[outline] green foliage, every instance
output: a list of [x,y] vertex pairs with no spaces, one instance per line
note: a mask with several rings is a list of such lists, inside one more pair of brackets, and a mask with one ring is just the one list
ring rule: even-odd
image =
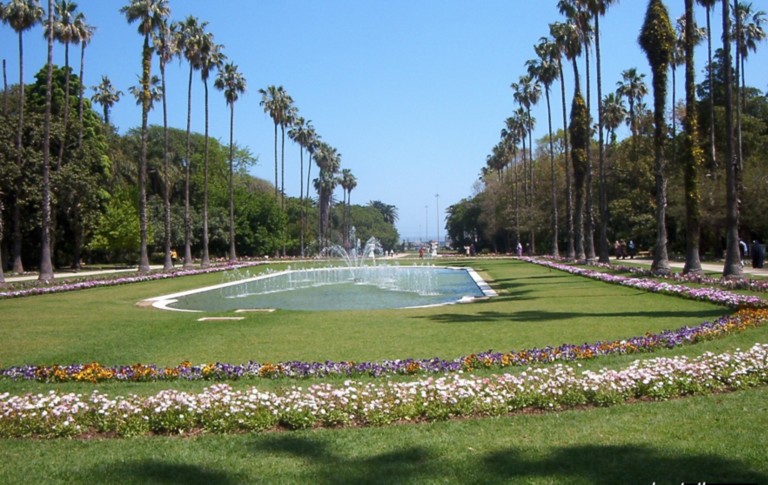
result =
[[100,218],[93,238],[87,247],[92,250],[101,251],[106,255],[108,260],[114,262],[123,262],[131,264],[136,262],[140,245],[139,222],[138,212],[133,196],[125,190],[112,196],[106,206],[105,211]]

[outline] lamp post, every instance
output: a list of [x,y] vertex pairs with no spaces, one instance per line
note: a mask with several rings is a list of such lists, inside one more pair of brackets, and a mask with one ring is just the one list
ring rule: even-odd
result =
[[429,233],[428,224],[428,217],[429,219],[428,212],[428,205],[425,205],[425,244],[429,242],[429,238],[428,233]]
[[436,224],[437,238],[436,237],[437,244],[438,249],[439,247],[440,230],[439,209],[439,194],[435,194],[436,202]]

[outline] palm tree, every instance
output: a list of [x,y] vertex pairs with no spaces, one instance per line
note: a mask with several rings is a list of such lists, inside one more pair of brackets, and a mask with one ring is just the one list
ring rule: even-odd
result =
[[[569,21],[575,31],[575,36],[581,41],[585,62],[586,81],[585,85],[586,105],[587,113],[591,113],[590,63],[589,53],[593,32],[591,24],[592,13],[586,0],[558,0],[558,9]],[[592,176],[591,145],[588,141],[586,145],[585,160],[585,175],[584,179],[585,189],[585,224],[584,235],[585,255],[587,260],[592,262],[595,258],[594,239],[594,225],[592,203]],[[588,125],[588,136],[591,140],[591,130]]]
[[[24,102],[25,98],[24,91],[23,68],[23,32],[27,31],[40,22],[44,13],[37,0],[11,0],[3,8],[2,20],[12,28],[18,35],[19,63],[19,99],[16,147],[17,155],[17,165],[19,173],[23,172],[22,139],[24,120]],[[13,272],[19,274],[24,272],[21,254],[22,248],[22,216],[20,200],[23,191],[22,182],[19,177],[15,184],[17,191],[12,217],[13,223],[12,246]]]
[[514,115],[505,119],[505,128],[501,129],[502,146],[506,157],[509,153],[509,159],[513,165],[513,179],[512,183],[513,189],[513,225],[515,233],[515,241],[521,242],[519,224],[519,199],[517,149],[518,143],[525,141],[525,129],[523,119],[525,112],[521,107],[512,114]]
[[695,0],[698,4],[705,7],[706,13],[706,32],[708,56],[708,62],[707,67],[708,71],[709,93],[709,125],[708,129],[709,133],[709,147],[710,169],[714,175],[717,162],[716,154],[715,133],[714,123],[715,118],[714,101],[714,79],[712,51],[711,9],[714,7],[718,0]]
[[101,105],[103,110],[103,115],[105,124],[109,125],[109,113],[112,107],[118,102],[123,94],[123,92],[115,89],[110,80],[106,75],[102,75],[101,83],[95,86],[92,86],[94,93],[91,99],[93,102]]
[[622,98],[615,93],[608,93],[603,99],[602,107],[604,116],[604,126],[609,136],[609,144],[615,144],[616,140],[616,136],[615,131],[625,120],[627,116],[627,111]]
[[667,249],[666,212],[667,200],[667,182],[666,171],[667,163],[663,152],[666,136],[665,110],[667,90],[667,70],[673,59],[673,53],[676,37],[666,8],[661,0],[650,0],[639,39],[640,46],[646,54],[652,71],[653,79],[654,111],[654,149],[657,211],[657,236],[652,266],[652,270],[659,274],[668,274],[670,270]]
[[160,25],[163,19],[169,17],[170,11],[166,0],[131,0],[130,4],[121,8],[121,12],[125,15],[128,23],[139,22],[138,32],[144,39],[142,54],[142,74],[141,79],[142,91],[141,95],[142,113],[140,165],[139,176],[139,189],[140,193],[139,202],[140,237],[141,242],[139,266],[138,271],[143,274],[150,271],[147,247],[148,242],[147,227],[147,201],[146,188],[148,121],[148,114],[150,110],[151,96],[150,89],[152,49],[150,45],[150,36]]
[[70,75],[69,60],[69,48],[70,44],[79,44],[80,40],[80,30],[76,24],[75,20],[80,14],[76,13],[77,7],[77,3],[67,0],[57,0],[54,6],[52,22],[45,22],[45,26],[44,31],[46,38],[50,35],[52,30],[53,38],[63,44],[65,48],[65,85],[63,115],[63,133],[59,148],[57,164],[60,167],[63,161],[64,149],[66,145],[68,114],[69,114]]
[[766,34],[762,27],[765,20],[765,12],[761,11],[754,12],[751,3],[742,3],[734,0],[734,15],[735,23],[733,35],[736,43],[736,58],[735,62],[736,70],[736,85],[739,86],[739,76],[741,80],[741,87],[738,91],[739,98],[736,104],[737,109],[736,122],[737,149],[739,169],[742,170],[743,159],[742,146],[742,110],[746,109],[745,82],[745,60],[750,51],[755,52],[757,48],[757,43],[765,38]]
[[[532,133],[535,126],[535,120],[531,115],[531,107],[538,103],[541,93],[541,88],[538,82],[528,74],[520,77],[519,83],[512,83],[511,87],[514,91],[513,96],[520,106],[525,109],[524,125],[529,141],[528,148],[529,152],[526,179],[527,194],[528,198],[527,203],[529,214],[529,218],[533,216],[534,194],[534,176],[533,163],[532,140]],[[531,222],[529,234],[531,250],[535,252],[535,230]]]
[[687,274],[703,274],[699,253],[700,241],[700,204],[699,171],[703,161],[703,153],[700,147],[699,140],[695,83],[694,48],[700,39],[700,33],[694,24],[693,0],[685,0],[684,29],[684,43],[686,110],[685,109],[684,130],[685,134],[684,175],[686,214],[686,260],[683,272]]
[[189,63],[189,68],[187,98],[187,114],[185,160],[184,209],[184,261],[183,266],[187,269],[191,268],[193,264],[191,249],[192,228],[190,204],[191,168],[191,113],[193,72],[200,67],[200,56],[201,42],[205,35],[206,22],[199,23],[197,18],[189,16],[182,22],[177,24],[176,30],[176,41],[179,51]]
[[[672,82],[672,138],[673,142],[672,163],[677,164],[677,117],[676,72],[676,68],[686,64],[686,46],[687,42],[686,35],[686,13],[685,13],[677,19],[675,27],[676,29],[676,40],[671,64]],[[692,42],[694,42],[694,46],[699,44],[706,34],[704,30],[694,24]]]
[[290,138],[299,145],[300,151],[300,190],[299,205],[301,209],[301,221],[300,238],[301,256],[305,256],[304,239],[305,222],[304,197],[304,162],[303,157],[304,149],[308,149],[312,141],[312,136],[313,130],[311,127],[311,121],[306,121],[303,117],[297,116],[292,127],[288,132]]
[[212,71],[220,68],[226,58],[222,51],[223,46],[215,43],[211,33],[207,33],[201,38],[200,49],[200,70],[204,88],[205,123],[204,136],[204,173],[203,232],[202,236],[203,248],[201,267],[206,268],[210,266],[209,249],[208,210],[209,164],[209,126],[208,79]]
[[723,63],[725,67],[725,102],[726,146],[727,159],[726,168],[726,254],[723,272],[723,278],[739,279],[743,277],[742,267],[740,263],[739,244],[739,214],[740,210],[739,193],[739,169],[734,137],[733,114],[733,81],[731,47],[732,35],[729,0],[724,0],[722,12],[723,30]]
[[[163,95],[160,78],[156,75],[152,75],[149,86],[148,106],[151,112],[154,108],[154,103],[162,100]],[[136,99],[136,105],[140,106],[143,105],[145,96],[143,87],[139,79],[139,84],[128,88],[129,93]]]
[[[78,37],[81,45],[80,60],[80,71],[79,75],[80,81],[80,89],[78,95],[78,117],[79,121],[78,144],[78,148],[82,145],[83,131],[84,101],[84,88],[83,84],[84,74],[84,69],[85,49],[90,42],[96,28],[86,23],[85,15],[80,12],[75,19],[75,27],[78,31]],[[77,262],[79,265],[79,257]]]
[[550,89],[552,84],[559,76],[557,65],[559,53],[556,45],[544,36],[534,48],[539,58],[538,60],[528,61],[528,72],[540,82],[544,89],[547,106],[548,134],[551,176],[551,189],[552,207],[551,222],[552,240],[551,253],[554,258],[559,257],[558,241],[559,239],[557,201],[557,182],[552,129],[552,121],[550,97]]
[[229,151],[229,222],[230,251],[229,262],[236,262],[235,228],[234,219],[234,145],[233,141],[234,123],[234,104],[238,99],[240,94],[244,93],[246,88],[246,81],[242,73],[238,72],[237,66],[231,63],[226,63],[218,73],[214,86],[218,89],[223,91],[226,102],[230,109],[230,128]]
[[323,142],[318,148],[315,154],[315,160],[319,169],[319,175],[314,181],[314,186],[318,193],[319,223],[318,246],[321,248],[330,244],[330,213],[332,201],[332,195],[337,182],[336,175],[339,169],[341,156],[336,149]]
[[288,108],[293,101],[282,86],[269,85],[266,89],[260,89],[259,92],[262,96],[260,103],[264,110],[272,119],[274,123],[274,144],[275,166],[275,200],[278,201],[280,187],[278,177],[278,139],[277,135],[278,131],[278,126],[284,127],[287,122]]
[[168,130],[166,75],[165,65],[177,54],[176,36],[166,19],[162,19],[153,37],[153,45],[158,57],[160,70],[163,113],[163,154],[164,176],[163,191],[164,213],[164,271],[169,271],[174,267],[171,252],[171,216],[170,191]]
[[[50,153],[50,134],[53,82],[53,32],[49,31],[47,38],[47,67],[43,148],[42,200],[41,251],[41,256],[39,274],[39,281],[48,282],[53,280],[54,276],[51,255],[51,226],[52,222],[51,209]],[[53,21],[53,0],[48,0],[48,24],[51,25]]]
[[622,81],[617,82],[617,87],[616,94],[627,99],[629,116],[628,120],[632,138],[633,154],[636,161],[637,155],[637,146],[636,135],[637,137],[636,106],[648,93],[648,88],[644,81],[645,73],[638,73],[637,68],[633,67],[622,72]]
[[599,159],[598,163],[599,179],[599,194],[600,226],[598,243],[599,261],[605,263],[609,263],[609,251],[607,233],[608,216],[607,183],[605,168],[605,155],[603,131],[604,127],[604,119],[603,106],[601,102],[602,96],[601,58],[600,41],[600,17],[605,15],[607,8],[618,0],[587,0],[587,7],[589,12],[594,19],[594,23],[597,89],[598,105],[598,137]]
[[[351,191],[357,187],[357,179],[352,173],[350,169],[342,169],[341,176],[339,179],[339,183],[344,191],[344,203],[345,207],[344,218],[344,241],[347,243],[351,242],[348,239],[351,226]],[[353,240],[351,244],[355,244]]]
[[571,120],[569,128],[572,149],[571,153],[574,177],[575,207],[574,212],[575,216],[574,227],[575,225],[576,258],[580,260],[586,259],[585,236],[585,202],[586,190],[585,184],[586,174],[586,147],[589,142],[589,121],[590,117],[584,99],[578,89],[574,95],[571,110]]
[[[558,76],[560,80],[562,115],[564,142],[564,168],[566,181],[567,242],[566,255],[567,259],[571,260],[575,259],[574,231],[573,196],[572,189],[572,171],[570,161],[570,156],[568,130],[568,119],[566,101],[566,95],[564,75],[562,64],[562,59],[569,51],[568,46],[572,44],[569,40],[569,34],[570,30],[565,23],[556,22],[549,25],[550,35],[557,50],[557,56]],[[580,46],[580,43],[576,42],[575,45]]]

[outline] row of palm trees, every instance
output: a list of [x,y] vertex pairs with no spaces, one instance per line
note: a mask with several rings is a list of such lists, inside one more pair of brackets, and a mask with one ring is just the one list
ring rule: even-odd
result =
[[[511,169],[514,187],[521,186],[522,202],[516,188],[513,194],[513,224],[516,239],[520,241],[519,220],[522,207],[532,214],[534,185],[532,133],[536,122],[531,115],[531,107],[539,102],[543,90],[547,106],[549,156],[551,167],[551,255],[559,257],[558,199],[550,99],[552,85],[560,79],[565,154],[567,243],[566,255],[568,259],[609,261],[605,133],[614,143],[616,129],[626,120],[629,125],[634,156],[637,161],[637,112],[645,109],[642,99],[650,92],[637,68],[625,69],[615,92],[603,96],[601,71],[600,20],[616,0],[558,0],[558,8],[565,20],[550,24],[550,33],[533,47],[537,57],[526,62],[527,73],[511,85],[518,108],[505,122],[500,141],[488,156],[487,167],[501,176],[507,168]],[[717,0],[695,0],[706,9],[707,23],[706,32],[696,26],[693,13],[694,0],[685,0],[685,12],[675,32],[662,0],[650,0],[638,41],[651,65],[654,121],[654,169],[656,178],[657,236],[652,268],[659,273],[669,273],[665,216],[667,159],[663,148],[667,140],[666,106],[668,69],[685,64],[684,153],[680,154],[685,170],[687,236],[686,273],[702,273],[698,252],[699,229],[698,178],[704,159],[697,120],[693,48],[704,38],[708,38],[709,82],[713,83],[710,14]],[[735,65],[736,87],[741,73],[740,97],[744,92],[744,60],[765,36],[763,26],[765,13],[737,0],[722,0],[723,44],[727,65]],[[741,268],[738,257],[738,181],[740,162],[740,112],[734,117],[727,111],[726,120],[737,120],[732,136],[727,136],[728,247],[723,275],[727,277],[741,277]],[[597,87],[597,123],[598,251],[596,255],[594,237],[595,227],[592,189],[593,185],[591,107],[591,78],[590,55],[594,46]],[[563,61],[572,62],[574,83],[570,120],[566,111],[566,91],[563,69]],[[711,168],[716,167],[713,114],[708,129]],[[586,84],[583,96],[578,61],[584,59]],[[730,48],[734,42],[737,60],[731,63]],[[738,111],[744,102],[742,97],[739,102],[727,104]],[[534,248],[534,232],[532,228],[528,237]],[[714,112],[713,98],[710,94],[710,112]],[[727,96],[733,93],[731,86],[726,86]],[[729,12],[732,1],[734,16]]]
[[[236,260],[234,217],[234,105],[246,88],[246,80],[235,64],[226,62],[223,45],[218,44],[204,22],[193,16],[178,22],[171,21],[168,0],[130,0],[129,4],[119,9],[128,23],[136,24],[143,40],[140,84],[129,89],[142,109],[139,167],[140,272],[149,272],[147,225],[147,157],[148,115],[157,102],[162,102],[164,135],[163,179],[164,224],[165,228],[164,267],[167,271],[173,267],[171,255],[171,221],[168,131],[165,77],[167,63],[178,57],[188,64],[186,147],[184,159],[184,267],[190,267],[193,261],[191,249],[192,229],[190,202],[192,93],[194,73],[199,72],[204,91],[205,120],[204,125],[202,267],[210,265],[208,246],[208,137],[209,78],[216,71],[214,87],[222,92],[230,111],[229,168],[229,260]],[[301,220],[302,255],[305,250],[304,234],[308,212],[304,199],[309,200],[311,158],[315,159],[320,171],[314,183],[319,195],[320,209],[319,237],[321,241],[329,239],[330,211],[335,186],[339,183],[344,190],[346,206],[344,232],[348,234],[350,193],[358,184],[348,168],[339,175],[340,155],[336,149],[321,141],[310,121],[300,117],[292,99],[281,86],[270,86],[259,91],[262,95],[262,105],[275,123],[275,196],[285,211],[285,168],[284,159],[285,133],[300,146]],[[87,24],[85,16],[72,0],[48,0],[48,20],[42,21],[46,11],[37,0],[11,0],[6,4],[0,3],[1,19],[19,34],[19,128],[17,141],[18,165],[22,164],[22,133],[24,108],[23,57],[23,33],[42,23],[46,37],[49,41],[48,84],[50,90],[51,83],[53,40],[64,44],[66,100],[64,111],[64,126],[68,118],[69,74],[69,45],[81,45],[80,80],[83,76],[85,46],[90,42],[95,29]],[[121,100],[123,93],[115,88],[107,76],[102,76],[101,83],[93,87],[94,94],[90,100],[102,106],[104,121],[108,125],[110,109]],[[50,233],[50,179],[47,151],[43,179],[43,239]],[[23,273],[21,261],[21,219],[18,204],[14,204],[14,239],[13,246],[14,272]],[[49,242],[43,241],[40,280],[47,281],[53,278]],[[282,182],[278,184],[277,131],[279,125],[282,135]],[[304,154],[305,149],[310,158],[306,174],[306,195],[304,189]],[[59,169],[66,144],[62,142],[57,159]],[[84,92],[78,92],[81,120]],[[155,56],[159,67],[159,77],[152,72]],[[47,110],[46,135],[49,130],[50,114]],[[0,263],[0,282],[3,276]]]
[[[310,186],[314,187],[318,195],[319,216],[318,221],[318,247],[329,246],[331,237],[330,230],[330,218],[334,191],[338,184],[343,189],[345,210],[342,231],[343,244],[348,244],[347,239],[351,222],[350,206],[351,192],[357,185],[357,181],[350,169],[341,169],[341,155],[338,150],[323,141],[310,120],[301,117],[293,99],[282,86],[271,85],[259,91],[262,97],[260,104],[274,122],[275,198],[285,212],[285,134],[299,146],[300,154],[299,176],[300,184],[299,204],[301,208],[300,221],[300,245],[301,255],[305,257],[307,244],[305,238],[308,214],[308,203],[310,199]],[[311,171],[312,159],[316,164],[320,173],[315,179],[311,179]],[[305,186],[304,155],[305,150],[308,155]],[[278,126],[280,130],[280,147],[278,159]],[[285,238],[283,238],[283,256],[285,256]]]

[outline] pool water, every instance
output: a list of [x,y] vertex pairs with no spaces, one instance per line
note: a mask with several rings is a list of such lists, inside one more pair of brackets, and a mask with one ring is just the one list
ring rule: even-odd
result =
[[391,309],[431,306],[470,301],[495,294],[475,272],[467,268],[415,267],[372,267],[366,269],[364,274],[337,267],[339,275],[332,275],[326,269],[289,271],[259,276],[238,282],[233,282],[174,295],[154,298],[154,306],[171,310],[215,312],[242,310],[277,309],[315,311]]

